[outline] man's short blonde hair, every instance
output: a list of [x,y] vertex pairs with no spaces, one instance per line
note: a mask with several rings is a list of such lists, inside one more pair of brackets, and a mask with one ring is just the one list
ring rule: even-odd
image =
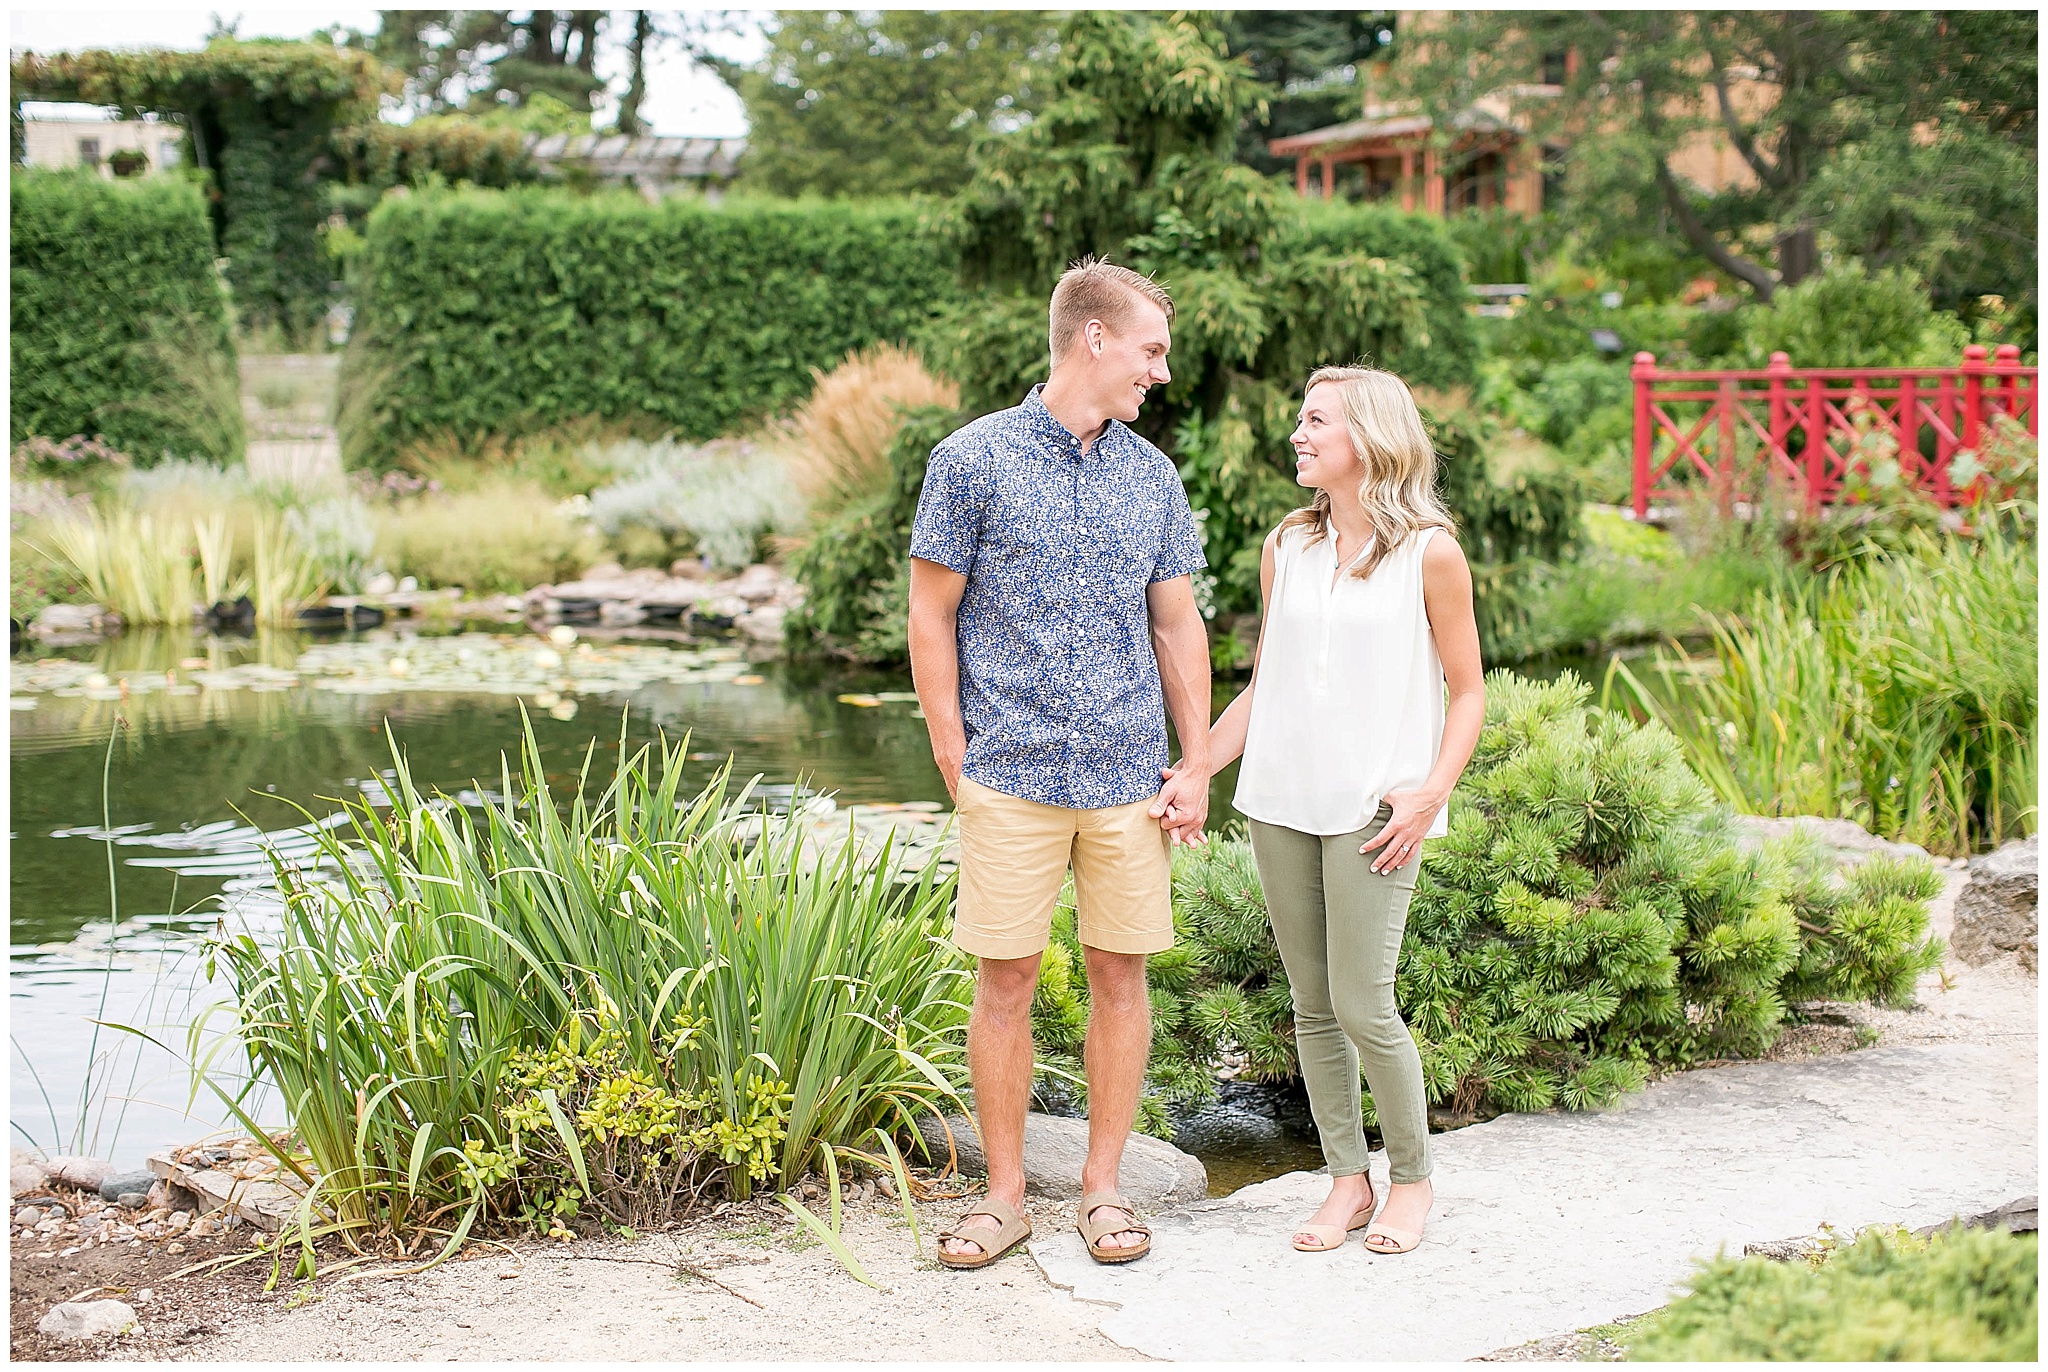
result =
[[1147,276],[1091,255],[1074,262],[1058,281],[1051,296],[1049,339],[1052,365],[1057,366],[1083,326],[1090,320],[1100,320],[1113,333],[1125,331],[1135,317],[1137,301],[1148,301],[1159,308],[1170,323],[1175,312],[1168,290]]

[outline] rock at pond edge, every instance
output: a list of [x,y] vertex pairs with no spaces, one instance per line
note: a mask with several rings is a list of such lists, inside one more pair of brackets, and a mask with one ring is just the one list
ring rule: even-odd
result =
[[[1129,1202],[1149,1210],[1195,1202],[1207,1197],[1207,1172],[1200,1160],[1161,1140],[1133,1132],[1127,1140],[1118,1180],[1119,1190]],[[1026,1194],[1047,1201],[1078,1201],[1082,1193],[1080,1180],[1087,1153],[1088,1121],[1034,1113],[1027,1115],[1025,1130]],[[970,1174],[984,1174],[987,1164],[974,1128],[963,1116],[947,1116],[959,1171]],[[919,1131],[931,1151],[928,1161],[942,1166],[948,1154],[946,1128],[928,1114],[919,1119]]]
[[117,1300],[97,1300],[85,1302],[68,1302],[55,1306],[42,1317],[37,1327],[42,1334],[62,1341],[74,1341],[121,1333],[136,1325],[136,1313],[131,1306]]
[[1957,900],[1951,946],[1957,957],[1967,963],[1980,964],[2011,954],[2028,972],[2038,972],[2038,836],[2011,843],[1970,862],[1968,883]]

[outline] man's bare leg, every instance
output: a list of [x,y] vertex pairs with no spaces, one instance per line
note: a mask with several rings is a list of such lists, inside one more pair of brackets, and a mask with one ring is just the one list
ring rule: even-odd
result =
[[[968,1029],[968,1059],[988,1173],[988,1195],[1023,1213],[1025,1188],[1023,1141],[1034,1067],[1030,1008],[1043,954],[1013,959],[979,958],[976,988]],[[963,1239],[944,1240],[943,1252],[968,1258],[984,1251],[982,1245]],[[973,1214],[959,1228],[984,1228],[992,1235],[1001,1227],[992,1215]]]
[[[1133,1122],[1151,1045],[1152,1033],[1144,954],[1115,953],[1083,946],[1090,996],[1090,1015],[1084,1055],[1089,1095],[1089,1152],[1082,1179],[1083,1194],[1117,1190],[1121,1158]],[[1125,1230],[1105,1236],[1098,1245],[1104,1248],[1139,1247],[1147,1240],[1142,1232]],[[1089,1219],[1108,1222],[1119,1213],[1101,1206]]]

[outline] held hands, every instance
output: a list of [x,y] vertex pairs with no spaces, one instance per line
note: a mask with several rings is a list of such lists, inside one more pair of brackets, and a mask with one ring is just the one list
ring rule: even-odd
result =
[[1199,846],[1207,842],[1203,832],[1208,806],[1208,778],[1203,770],[1189,768],[1184,761],[1177,765],[1162,769],[1163,786],[1147,814],[1159,820],[1175,845]]
[[1360,855],[1370,854],[1376,848],[1383,849],[1369,866],[1375,874],[1389,873],[1405,865],[1419,853],[1421,842],[1445,802],[1441,799],[1421,790],[1389,792],[1384,798],[1392,810],[1391,817],[1380,832],[1361,846]]

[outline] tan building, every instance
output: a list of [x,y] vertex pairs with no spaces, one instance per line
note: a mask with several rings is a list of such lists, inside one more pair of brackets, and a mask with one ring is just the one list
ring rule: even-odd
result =
[[[1501,209],[1532,217],[1543,211],[1545,150],[1522,113],[1531,102],[1557,97],[1578,66],[1576,52],[1546,56],[1540,80],[1490,93],[1453,117],[1448,139],[1439,137],[1433,120],[1415,103],[1377,103],[1368,88],[1361,119],[1268,142],[1273,155],[1295,158],[1297,191],[1327,199],[1342,194],[1360,199],[1397,201],[1404,210],[1443,215],[1466,209]],[[1673,174],[1707,192],[1753,187],[1757,179],[1721,128],[1690,132],[1669,160]],[[1738,72],[1729,93],[1738,114],[1748,120],[1775,98],[1775,88]],[[1396,20],[1403,34],[1426,35],[1436,11],[1400,11]],[[1702,86],[1701,100],[1708,109],[1716,98],[1711,86]],[[1675,118],[1695,112],[1683,108],[1671,110]],[[1557,145],[1549,150],[1553,160],[1564,148]]]
[[150,174],[180,164],[185,133],[178,125],[154,120],[117,120],[35,115],[23,113],[24,164],[32,167],[54,169],[84,166],[96,168],[102,177]]

